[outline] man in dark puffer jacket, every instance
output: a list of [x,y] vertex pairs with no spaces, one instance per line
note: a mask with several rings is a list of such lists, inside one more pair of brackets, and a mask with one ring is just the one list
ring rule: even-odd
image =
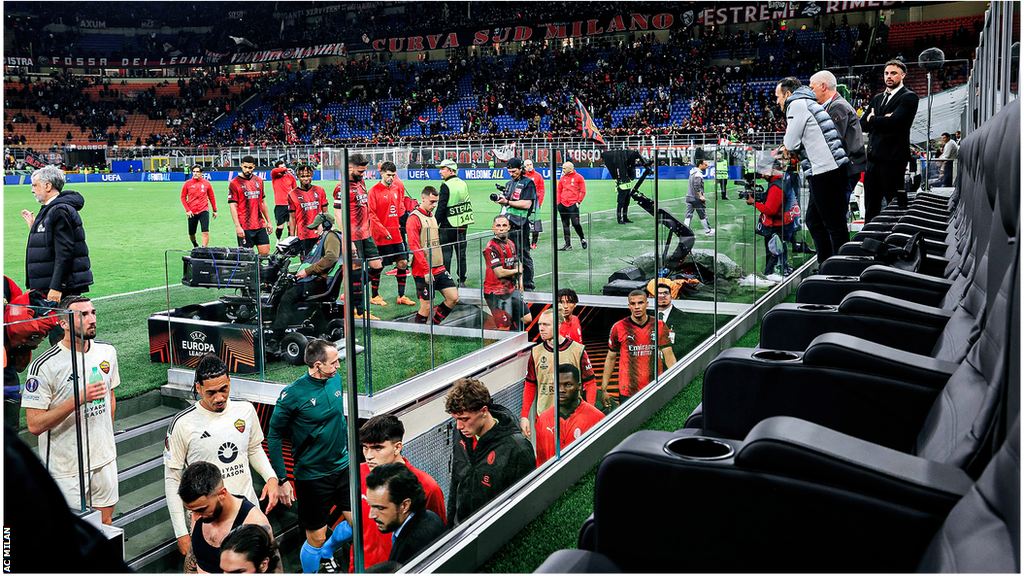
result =
[[88,249],[85,239],[85,233],[79,212],[84,205],[84,198],[75,191],[62,191],[65,181],[64,172],[51,164],[32,173],[32,191],[37,201],[43,205],[38,214],[34,215],[26,209],[21,212],[29,227],[26,260],[26,288],[40,290],[47,294],[48,299],[59,302],[62,296],[83,294],[93,282]]

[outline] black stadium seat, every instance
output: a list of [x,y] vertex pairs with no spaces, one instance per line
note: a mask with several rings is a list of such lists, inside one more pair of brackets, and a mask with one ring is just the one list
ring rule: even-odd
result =
[[[902,454],[829,431],[800,420],[782,417],[763,422],[743,444],[728,442],[712,447],[723,450],[717,458],[707,448],[685,446],[689,439],[676,433],[645,431],[634,434],[607,455],[598,468],[595,490],[595,512],[580,531],[580,549],[556,551],[538,568],[537,573],[688,572],[916,572],[1016,573],[1020,571],[1020,422],[1015,420],[1004,443],[979,478],[973,482],[962,470]],[[685,457],[673,452],[673,448],[705,454]],[[807,475],[793,477],[794,468]]]
[[[562,551],[550,557],[537,572],[879,572],[939,571],[1020,572],[1019,346],[1020,108],[1015,100],[967,139],[947,240],[952,243],[949,274],[930,293],[907,289],[904,302],[881,290],[851,293],[836,309],[808,310],[784,305],[766,315],[760,349],[728,349],[710,364],[703,378],[703,403],[684,429],[674,432],[645,431],[633,434],[603,459],[596,475],[593,516],[581,527],[578,551]],[[867,269],[857,284],[868,287],[884,266]],[[937,280],[900,272],[919,286]]]

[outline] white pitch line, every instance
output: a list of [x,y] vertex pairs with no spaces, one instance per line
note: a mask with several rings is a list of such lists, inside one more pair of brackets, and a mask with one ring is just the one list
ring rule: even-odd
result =
[[[95,301],[137,294],[159,290],[165,290],[167,287],[161,286],[139,290],[123,293],[104,296],[93,298],[91,300]],[[179,284],[169,286],[172,288],[177,287],[183,286]]]

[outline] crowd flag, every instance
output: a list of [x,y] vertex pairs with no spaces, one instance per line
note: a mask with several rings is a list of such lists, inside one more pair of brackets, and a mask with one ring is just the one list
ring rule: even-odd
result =
[[289,116],[285,113],[284,119],[284,123],[286,135],[286,140],[288,144],[299,143],[299,139]]
[[496,160],[506,162],[515,156],[517,145],[516,141],[491,150],[491,154],[495,157]]
[[591,116],[580,99],[573,97],[576,104],[576,111],[575,115],[579,128],[582,130],[584,137],[595,141],[603,149],[607,150],[608,146],[599,131]]

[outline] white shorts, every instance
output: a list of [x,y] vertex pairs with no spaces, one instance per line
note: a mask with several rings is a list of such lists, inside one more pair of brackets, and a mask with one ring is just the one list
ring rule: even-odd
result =
[[[87,504],[93,508],[97,508],[114,506],[119,499],[118,478],[116,459],[99,469],[88,472],[86,479],[89,485],[89,489],[86,494]],[[54,479],[66,498],[69,506],[77,511],[81,505],[81,498],[78,475],[71,477]]]

